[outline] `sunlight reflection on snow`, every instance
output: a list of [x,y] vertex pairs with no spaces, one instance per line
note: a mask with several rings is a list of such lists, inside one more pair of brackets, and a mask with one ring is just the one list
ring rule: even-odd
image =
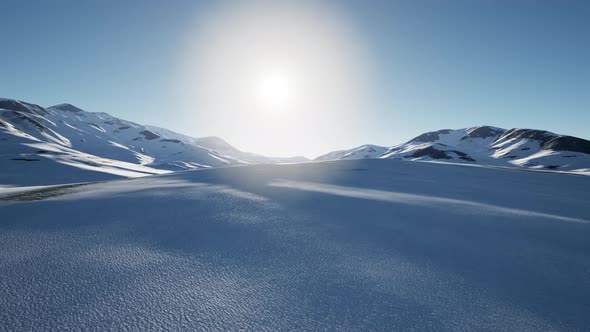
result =
[[465,208],[462,212],[471,212],[476,211],[487,214],[510,215],[545,218],[568,222],[583,223],[590,223],[590,221],[582,219],[526,210],[505,207],[472,201],[424,195],[420,195],[378,190],[318,183],[311,182],[277,179],[268,184],[269,186],[293,189],[311,192],[315,192],[347,197],[390,202],[434,207],[448,205]]

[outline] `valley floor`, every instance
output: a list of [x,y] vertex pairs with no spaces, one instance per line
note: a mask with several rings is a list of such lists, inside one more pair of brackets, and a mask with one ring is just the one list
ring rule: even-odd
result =
[[389,160],[368,159],[287,165],[259,165],[180,172],[134,179],[78,185],[5,190],[0,197],[0,330],[109,330],[307,330],[359,331],[364,330],[503,330],[507,331],[588,330],[590,318],[590,177],[584,176]]

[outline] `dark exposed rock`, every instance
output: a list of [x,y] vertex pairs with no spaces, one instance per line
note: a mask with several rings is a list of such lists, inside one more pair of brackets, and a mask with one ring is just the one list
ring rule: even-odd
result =
[[425,157],[429,157],[435,159],[452,159],[452,157],[448,156],[446,152],[444,151],[438,150],[434,148],[431,146],[425,148],[417,150],[412,154],[412,157],[416,158]]
[[11,123],[16,123],[23,124],[27,122],[31,124],[36,127],[39,131],[43,131],[47,129],[47,127],[38,121],[34,119],[30,116],[21,112],[17,111],[4,111],[3,113],[2,111],[2,116],[9,119]]
[[11,201],[31,201],[42,200],[47,198],[54,197],[67,194],[73,191],[74,188],[87,185],[90,183],[80,183],[78,184],[72,184],[56,186],[52,186],[39,189],[22,192],[18,192],[13,194],[4,195],[0,196],[0,200]]
[[103,122],[108,125],[118,125],[120,128],[125,127],[129,128],[128,124],[124,121],[117,118],[112,118]]
[[548,137],[554,137],[555,135],[547,131],[542,130],[528,129],[520,129],[514,128],[505,132],[502,138],[508,139],[512,139],[516,138],[523,139],[537,140],[544,141]]
[[141,131],[140,134],[142,134],[147,140],[151,140],[160,138],[160,136],[151,131],[147,130],[143,130],[145,131]]
[[[102,167],[102,165],[93,161],[85,161],[84,160],[80,161],[81,163],[95,167]],[[103,160],[102,160],[103,162],[105,161]]]
[[552,137],[542,143],[541,149],[545,150],[562,151],[571,151],[583,153],[590,154],[590,141],[575,137],[569,136],[559,136],[555,137]]
[[104,128],[103,128],[100,126],[94,123],[90,123],[91,126],[99,130],[104,132],[105,131]]
[[458,155],[460,159],[467,161],[473,162],[477,161],[476,160],[472,158],[467,154],[463,152],[455,150],[452,150],[450,151]]
[[130,126],[122,126],[117,129],[119,130],[125,130],[130,128]]
[[179,143],[183,143],[180,140],[176,139],[162,139],[159,141],[164,142]]
[[391,148],[386,151],[385,154],[387,154],[397,152],[403,150],[399,147],[394,147],[396,148]]
[[418,136],[408,142],[433,142],[439,139],[440,138],[440,134],[446,134],[450,133],[451,129],[445,129],[433,132],[428,132]]
[[482,126],[472,131],[467,135],[461,138],[461,140],[465,140],[469,138],[484,138],[493,137],[501,135],[501,134],[505,131],[501,129],[488,126]]
[[55,109],[67,112],[74,113],[79,113],[83,112],[83,110],[71,104],[65,103],[63,104],[57,105],[50,107],[53,109]]
[[34,161],[40,161],[40,159],[26,158],[13,158],[10,160],[21,161],[29,161],[27,162]]
[[[572,136],[562,136],[556,135],[547,131],[530,129],[511,129],[506,131],[502,138],[509,139],[523,139],[536,140],[540,142],[540,146],[542,150],[565,151],[571,151],[590,154],[590,141]],[[528,150],[531,148],[525,147],[520,150]]]
[[10,99],[0,99],[0,109],[4,109],[32,114],[43,115],[47,114],[47,110],[40,106],[35,104],[32,104],[16,100]]
[[449,160],[454,158],[448,154],[453,153],[457,155],[459,159],[471,162],[477,161],[471,157],[467,154],[461,151],[456,150],[452,150],[446,151],[439,150],[431,146],[430,146],[417,150],[410,156],[405,156],[405,158],[414,158],[427,157],[435,159],[444,159]]

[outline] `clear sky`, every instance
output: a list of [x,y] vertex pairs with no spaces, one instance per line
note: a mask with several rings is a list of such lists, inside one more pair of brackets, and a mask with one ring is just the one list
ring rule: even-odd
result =
[[130,1],[0,0],[0,97],[15,98],[47,106],[68,101],[88,111],[105,112],[140,123],[161,126],[197,137],[216,135],[243,150],[278,156],[299,155],[313,157],[328,151],[369,143],[384,145],[399,144],[425,131],[481,125],[538,128],[590,139],[590,1],[459,0],[357,1],[262,2],[228,1]]

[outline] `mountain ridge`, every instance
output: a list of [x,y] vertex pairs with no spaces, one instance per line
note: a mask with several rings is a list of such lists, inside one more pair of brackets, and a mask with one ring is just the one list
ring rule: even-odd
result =
[[[125,120],[104,112],[88,112],[72,104],[64,103],[45,108],[39,105],[13,99],[0,98],[0,168],[4,171],[0,176],[0,185],[45,184],[56,184],[65,181],[71,182],[103,180],[122,176],[133,177],[172,171],[248,164],[288,162],[290,158],[276,158],[263,156],[238,150],[222,139],[215,137],[197,138],[181,134],[159,127],[142,125],[131,121]],[[71,172],[80,176],[57,176],[56,173],[65,174]]]
[[[156,126],[144,125],[122,119],[105,112],[88,112],[72,104],[64,103],[45,108],[39,105],[13,99],[0,99],[0,168],[4,171],[0,175],[0,186],[12,185],[49,184],[105,180],[122,177],[136,177],[173,171],[236,165],[309,162],[305,157],[289,157],[285,158],[269,157],[239,150],[221,138],[216,136],[194,137]],[[573,172],[590,175],[590,141],[571,136],[556,134],[545,130],[516,128],[504,129],[489,125],[458,129],[444,129],[423,133],[404,143],[388,147],[368,144],[345,150],[333,151],[318,157],[314,161],[373,158],[469,164],[543,170]]]
[[[430,161],[477,164],[482,165],[566,171],[571,171],[590,174],[590,141],[567,135],[560,135],[544,130],[520,128],[505,129],[492,126],[479,126],[470,128],[454,129],[443,129],[424,133],[415,137],[404,143],[389,147],[370,145],[363,145],[354,149],[333,151],[318,157],[314,160],[328,160],[366,158],[398,159],[416,161]],[[372,155],[350,154],[354,151],[361,150],[368,146],[379,149],[386,149],[385,153],[377,153]]]

